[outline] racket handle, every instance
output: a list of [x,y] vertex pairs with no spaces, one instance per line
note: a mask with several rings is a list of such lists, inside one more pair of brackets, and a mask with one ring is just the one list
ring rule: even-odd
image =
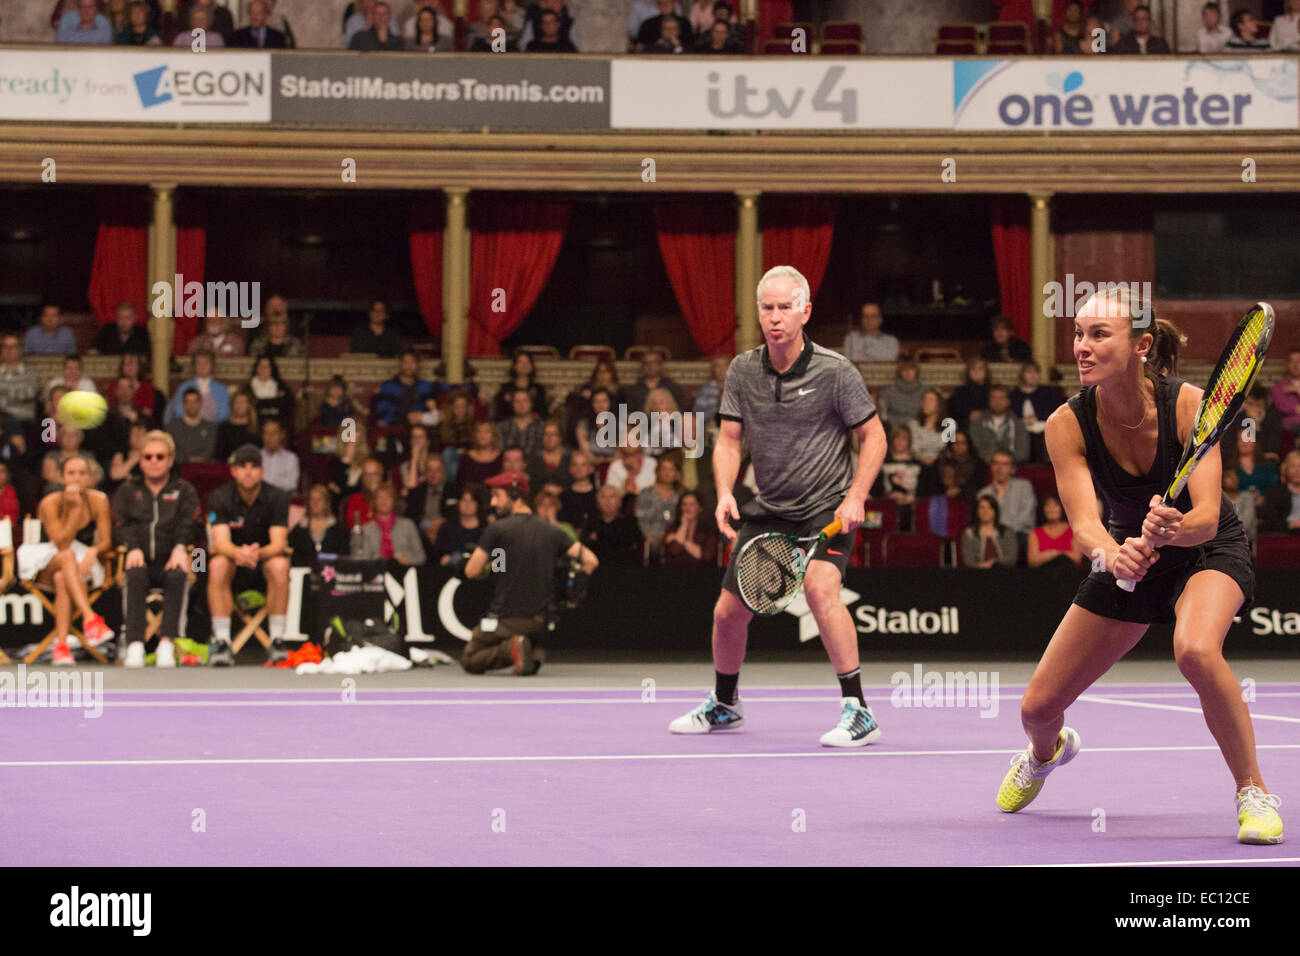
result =
[[[1134,591],[1136,583],[1135,581],[1128,579],[1123,579],[1117,578],[1117,584],[1120,589],[1130,593]],[[1146,541],[1145,536],[1142,541]]]
[[842,529],[842,521],[836,518],[832,523],[823,528],[821,534],[828,538],[838,535]]

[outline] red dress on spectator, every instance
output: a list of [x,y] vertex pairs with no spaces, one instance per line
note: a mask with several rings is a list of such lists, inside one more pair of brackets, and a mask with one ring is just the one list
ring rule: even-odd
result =
[[1032,530],[1040,552],[1047,551],[1062,551],[1069,552],[1072,546],[1072,529],[1068,525],[1063,533],[1054,537],[1048,535],[1044,526],[1040,526]]
[[0,519],[9,518],[12,523],[13,533],[16,538],[21,531],[20,508],[15,488],[10,484],[0,490]]

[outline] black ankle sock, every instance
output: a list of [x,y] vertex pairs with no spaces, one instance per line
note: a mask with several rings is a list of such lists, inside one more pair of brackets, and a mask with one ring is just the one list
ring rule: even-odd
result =
[[861,704],[865,705],[861,684],[860,667],[844,674],[837,674],[842,697],[855,697]]
[[721,672],[715,671],[715,695],[719,702],[731,707],[735,703],[739,674],[725,674]]

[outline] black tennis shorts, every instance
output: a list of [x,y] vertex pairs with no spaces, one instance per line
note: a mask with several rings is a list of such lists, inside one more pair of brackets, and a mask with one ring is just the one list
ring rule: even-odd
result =
[[[827,510],[804,520],[796,521],[765,515],[745,518],[734,541],[728,566],[721,586],[739,597],[739,592],[735,568],[736,560],[742,548],[747,541],[757,536],[774,531],[787,533],[800,537],[815,535],[835,520],[834,510]],[[824,561],[834,564],[838,569],[842,578],[848,564],[856,536],[856,532],[852,534],[841,534],[831,538],[812,555],[811,561]]]
[[1244,533],[1216,539],[1194,548],[1185,549],[1185,554],[1167,565],[1164,553],[1131,593],[1118,588],[1114,575],[1107,571],[1092,572],[1080,585],[1073,603],[1104,617],[1133,623],[1171,623],[1175,621],[1175,606],[1190,576],[1204,570],[1215,570],[1226,574],[1238,584],[1245,599],[1237,614],[1245,615],[1254,601],[1255,575],[1249,539]]

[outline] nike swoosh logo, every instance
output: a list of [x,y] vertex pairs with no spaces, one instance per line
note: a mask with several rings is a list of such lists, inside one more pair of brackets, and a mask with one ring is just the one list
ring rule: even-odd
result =
[[797,394],[801,396],[808,394],[815,390],[815,388],[811,389],[803,389],[799,389]]
[[828,554],[833,554],[838,556],[842,556],[844,552],[838,552],[831,549],[827,549]]

